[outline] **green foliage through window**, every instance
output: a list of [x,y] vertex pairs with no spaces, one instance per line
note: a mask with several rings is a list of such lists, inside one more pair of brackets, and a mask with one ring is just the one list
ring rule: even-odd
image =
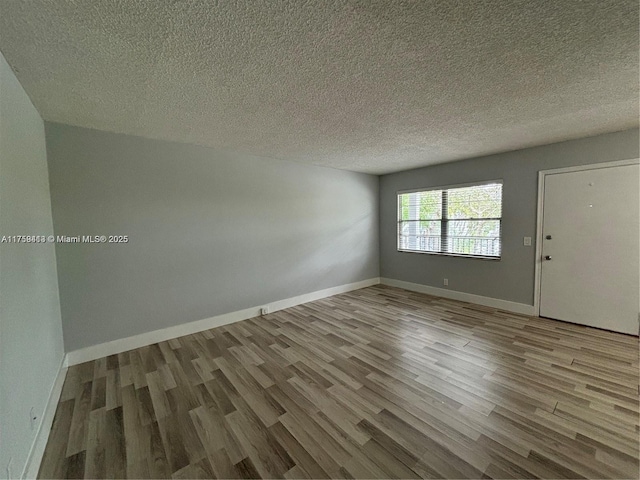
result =
[[455,188],[430,190],[398,194],[398,250],[487,257],[501,257],[502,184],[498,182]]

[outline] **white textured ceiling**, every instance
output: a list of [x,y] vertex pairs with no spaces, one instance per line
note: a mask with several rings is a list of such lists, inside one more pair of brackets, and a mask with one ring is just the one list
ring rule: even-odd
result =
[[473,0],[441,1],[177,0],[0,0],[0,48],[44,119],[110,131],[199,144],[235,151],[370,173],[382,173],[634,127],[638,125],[638,0]]

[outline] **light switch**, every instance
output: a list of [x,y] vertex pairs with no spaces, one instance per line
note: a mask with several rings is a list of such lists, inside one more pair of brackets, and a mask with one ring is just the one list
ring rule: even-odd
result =
[[524,246],[531,246],[532,244],[532,238],[530,237],[524,237]]

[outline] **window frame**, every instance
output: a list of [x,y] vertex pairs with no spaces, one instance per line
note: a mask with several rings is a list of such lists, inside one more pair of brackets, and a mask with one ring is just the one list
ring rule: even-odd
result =
[[[503,219],[504,213],[503,209],[504,203],[504,184],[503,179],[494,179],[490,180],[440,186],[435,186],[411,189],[407,190],[400,190],[396,192],[396,248],[398,253],[413,253],[453,257],[478,259],[482,260],[499,261],[502,259],[503,235]],[[500,198],[501,214],[500,218],[487,218],[487,220],[498,220],[500,227],[500,255],[496,256],[465,254],[417,250],[401,249],[400,244],[401,206],[400,196],[404,194],[440,190],[444,191],[454,189],[487,185],[498,184],[502,185]],[[447,227],[450,220],[444,210],[445,205],[443,205],[442,219],[429,221],[439,221],[441,225],[441,237],[446,234]],[[479,221],[485,219],[475,219]]]

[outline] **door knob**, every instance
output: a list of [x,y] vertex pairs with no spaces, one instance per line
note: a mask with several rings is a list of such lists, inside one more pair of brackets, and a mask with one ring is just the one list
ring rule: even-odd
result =
[[545,258],[545,260],[550,260],[553,258],[549,255],[547,255],[543,258]]

